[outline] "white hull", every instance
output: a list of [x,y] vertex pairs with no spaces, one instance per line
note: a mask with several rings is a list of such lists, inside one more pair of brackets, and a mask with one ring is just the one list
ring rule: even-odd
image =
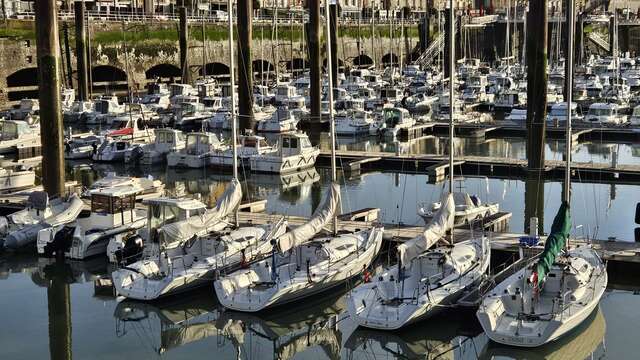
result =
[[171,153],[167,155],[167,163],[169,167],[192,168],[202,168],[208,165],[208,155],[187,155],[180,153]]
[[24,189],[29,188],[34,186],[35,180],[35,172],[31,170],[27,170],[23,171],[10,171],[7,173],[0,174],[0,191],[6,191]]
[[[605,266],[594,251],[587,246],[571,250],[571,259],[578,259],[577,264],[583,264],[582,259],[592,266],[592,273],[579,275],[585,282],[578,286],[571,286],[575,279],[569,277],[565,282],[560,280],[563,269],[554,265],[550,274],[554,277],[548,277],[543,288],[533,302],[530,287],[526,282],[528,273],[526,268],[509,277],[490,292],[477,312],[477,317],[489,339],[502,344],[523,347],[537,347],[553,341],[565,335],[584,321],[595,309],[606,288],[608,280]],[[558,311],[558,306],[563,306],[562,311]],[[521,312],[527,316],[519,316]],[[560,292],[565,296],[559,297]]]
[[[253,312],[299,300],[324,291],[362,273],[364,268],[370,266],[380,249],[382,242],[382,228],[377,228],[358,233],[345,235],[334,238],[344,243],[353,243],[355,236],[369,236],[364,251],[353,253],[335,262],[322,261],[311,265],[307,274],[304,264],[298,264],[294,262],[278,265],[278,278],[272,283],[269,268],[273,259],[268,258],[252,265],[249,270],[241,270],[215,282],[214,288],[221,304],[227,308],[238,311]],[[296,251],[302,251],[304,245]],[[256,283],[256,287],[251,286]]]
[[314,166],[318,155],[319,155],[319,150],[315,149],[313,151],[309,151],[304,154],[284,157],[281,157],[276,154],[257,155],[250,158],[251,171],[257,172],[276,173],[286,173],[297,172]]

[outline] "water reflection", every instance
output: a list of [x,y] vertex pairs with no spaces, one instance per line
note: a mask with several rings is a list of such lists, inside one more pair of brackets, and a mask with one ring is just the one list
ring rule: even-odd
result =
[[[337,137],[337,150],[343,150],[373,152],[383,152],[418,155],[422,154],[431,155],[448,155],[449,137],[434,136],[430,135],[408,141],[385,141],[376,137]],[[526,160],[526,138],[483,138],[455,137],[454,142],[454,156],[481,156]],[[640,145],[633,143],[611,143],[595,141],[588,141],[573,145],[573,162],[611,163],[615,155],[618,164],[631,164],[640,165]],[[545,148],[545,159],[550,160],[561,160],[565,151],[566,142],[561,139],[546,139]],[[320,142],[321,149],[330,150],[330,140],[328,134],[323,133]]]
[[479,359],[570,359],[582,360],[583,359],[596,359],[604,357],[604,345],[606,330],[606,321],[599,307],[593,314],[569,334],[555,341],[544,346],[533,349],[529,349],[506,346],[490,342],[485,347]]
[[345,343],[345,348],[349,357],[366,358],[371,355],[375,358],[421,359],[453,359],[471,356],[471,358],[475,358],[476,338],[483,331],[476,321],[473,312],[467,311],[445,311],[427,320],[397,331],[381,331],[362,328],[356,329]]

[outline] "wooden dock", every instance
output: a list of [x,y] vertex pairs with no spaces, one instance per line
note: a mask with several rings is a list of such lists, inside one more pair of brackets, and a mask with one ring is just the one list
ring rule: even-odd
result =
[[[361,161],[358,165],[359,170],[371,170],[384,171],[391,170],[406,173],[421,173],[431,175],[429,181],[434,182],[448,174],[448,166],[442,165],[448,161],[448,156],[438,155],[419,155],[378,152],[352,151],[338,150],[336,154],[338,165],[344,167],[349,164]],[[455,173],[459,175],[464,174],[470,176],[484,176],[496,178],[525,178],[527,165],[526,160],[500,157],[468,156],[456,157]],[[572,164],[572,177],[578,181],[593,181],[620,184],[640,184],[640,165],[615,165],[604,163],[585,163],[577,162]],[[545,162],[547,171],[545,180],[563,180],[565,165],[563,161],[555,160],[550,160]],[[317,160],[317,164],[321,166],[330,166],[330,151],[322,150]],[[375,161],[367,161],[367,159],[375,159]]]
[[[518,253],[520,248],[519,243],[520,239],[524,234],[505,232],[498,231],[504,228],[504,224],[510,217],[511,213],[499,213],[493,221],[488,221],[484,223],[485,233],[490,239],[492,251],[511,253]],[[621,241],[593,240],[589,242],[604,260],[628,263],[640,264],[640,243]],[[385,228],[384,237],[385,241],[400,243],[417,236],[421,234],[424,228],[423,226],[401,226],[387,224]],[[275,221],[282,216],[264,213],[246,213],[242,212],[238,214],[240,223],[257,225]],[[371,226],[373,222],[359,221],[339,221],[339,231],[355,231]],[[470,239],[473,233],[478,234],[482,229],[471,230],[463,228],[456,228],[453,239],[457,242]],[[308,218],[297,216],[286,216],[289,226],[295,227],[303,224]],[[586,245],[586,240],[572,239],[571,245]],[[530,251],[537,252],[542,251],[543,246],[530,247]]]

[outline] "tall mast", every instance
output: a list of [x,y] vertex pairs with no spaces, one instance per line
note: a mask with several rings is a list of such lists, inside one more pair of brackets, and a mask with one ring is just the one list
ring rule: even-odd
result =
[[449,27],[448,31],[450,32],[449,41],[449,60],[449,80],[450,84],[449,93],[450,116],[449,120],[450,124],[449,129],[449,175],[449,192],[453,194],[454,184],[454,109],[454,97],[455,75],[455,26],[454,22],[455,18],[454,9],[454,0],[449,0],[450,11],[449,12]]
[[228,6],[228,16],[229,38],[229,56],[230,70],[231,104],[231,109],[230,114],[232,127],[231,142],[232,140],[233,174],[234,179],[238,180],[237,145],[237,126],[235,113],[236,109],[235,81],[234,66],[234,57],[233,46],[234,42],[233,37],[233,14],[232,0],[228,0],[227,4]]
[[[335,0],[325,0],[325,18],[327,33],[326,42],[327,62],[328,86],[330,132],[331,150],[331,167],[332,183],[337,183],[336,160],[335,130],[334,115],[333,83],[332,72],[332,53],[330,37],[331,37],[330,16],[330,9],[329,2],[335,2]],[[337,216],[334,215],[333,228],[334,235],[337,234]]]
[[573,76],[573,64],[574,60],[573,56],[574,50],[573,44],[574,40],[575,12],[574,4],[573,0],[567,0],[568,4],[567,21],[569,27],[567,30],[567,40],[568,44],[567,49],[567,69],[568,69],[566,85],[567,114],[566,125],[566,168],[564,186],[564,201],[570,204],[571,168],[570,170],[572,150],[572,131],[571,120],[572,112],[571,108],[572,100]]

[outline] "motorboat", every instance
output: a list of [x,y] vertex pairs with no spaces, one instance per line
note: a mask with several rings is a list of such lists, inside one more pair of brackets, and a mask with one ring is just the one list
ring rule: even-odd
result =
[[73,221],[77,218],[83,208],[84,204],[82,200],[74,193],[65,199],[59,198],[49,199],[48,194],[43,191],[34,191],[28,196],[25,208],[7,216],[0,218],[0,232],[4,234],[2,241],[5,249],[10,249],[15,250],[34,245],[37,239],[38,232],[43,229],[64,225]]
[[399,133],[402,129],[408,129],[415,125],[416,121],[409,113],[407,109],[396,107],[390,108],[384,108],[382,112],[384,127],[381,129],[382,133],[385,137],[396,138]]
[[178,152],[184,148],[186,144],[185,136],[182,131],[168,128],[159,128],[154,130],[154,143],[144,144],[137,147],[130,148],[125,152],[124,159],[125,163],[137,162],[143,165],[153,165],[165,162],[168,154],[172,152]]
[[619,125],[627,123],[628,120],[626,116],[619,113],[619,108],[617,104],[605,103],[593,103],[589,108],[588,112],[584,119],[585,122],[603,125]]
[[256,127],[256,132],[263,132],[280,133],[293,131],[297,131],[297,125],[298,121],[293,114],[288,108],[284,107],[280,107],[269,117],[265,119],[258,121]]
[[114,237],[123,237],[135,232],[146,224],[146,210],[136,208],[136,195],[142,191],[140,187],[132,185],[90,190],[91,200],[91,209],[87,214],[81,213],[76,220],[65,225],[46,228],[39,231],[37,237],[37,245],[38,253],[51,255],[63,253],[67,258],[82,260],[94,256],[105,254],[110,240]]
[[167,156],[167,163],[169,167],[202,168],[209,165],[211,153],[221,150],[226,150],[227,146],[221,143],[215,134],[206,132],[195,132],[187,134],[185,147],[177,151],[170,152]]
[[17,107],[12,109],[8,111],[7,117],[12,120],[19,120],[29,122],[34,122],[39,116],[39,99],[21,99]]
[[164,191],[164,184],[159,180],[154,179],[152,176],[144,177],[119,176],[114,172],[108,172],[104,177],[94,182],[82,195],[83,198],[91,199],[91,193],[93,190],[106,189],[120,187],[126,187],[130,186],[140,190],[136,194],[136,199],[140,200],[155,197],[159,197]]
[[27,147],[31,146],[35,147],[40,145],[40,129],[39,125],[31,125],[25,121],[17,120],[5,120],[0,122],[0,154],[4,154],[14,152],[20,146]]
[[488,237],[475,235],[470,240],[439,246],[435,245],[444,238],[446,232],[453,228],[455,213],[454,195],[448,194],[442,201],[443,205],[424,230],[422,234],[398,246],[398,264],[386,268],[370,282],[359,285],[350,292],[347,300],[350,317],[357,324],[363,327],[386,330],[395,330],[434,315],[456,301],[468,290],[479,284],[489,267],[490,261],[490,247]]
[[94,135],[88,135],[86,136],[69,138],[65,140],[64,158],[67,160],[90,159],[96,153],[98,149],[105,140],[104,136]]
[[87,101],[75,100],[68,109],[63,112],[63,118],[64,122],[74,123],[77,122],[86,122],[86,115],[94,111],[94,101]]
[[[548,125],[558,126],[566,121],[567,115],[567,105],[566,101],[561,103],[557,103],[552,105],[550,111],[547,116],[547,121]],[[571,113],[572,121],[581,121],[585,118],[578,113],[578,105],[576,102],[572,102],[571,107]]]
[[383,228],[375,226],[360,231],[334,235],[324,235],[320,234],[324,226],[330,223],[339,208],[340,194],[339,185],[333,183],[323,202],[308,222],[274,239],[274,250],[269,257],[249,264],[247,268],[236,271],[215,281],[214,288],[221,304],[229,309],[246,312],[256,312],[261,310],[307,298],[339,285],[363,272],[373,261],[381,247]]
[[101,162],[117,162],[124,163],[126,153],[131,152],[133,148],[139,147],[142,144],[130,142],[131,140],[107,138],[101,144],[95,151],[91,157],[94,161]]
[[364,111],[351,111],[347,112],[338,113],[335,118],[335,130],[337,135],[353,136],[364,135],[370,135],[373,129],[375,132],[378,128],[378,125],[369,113]]
[[302,132],[280,134],[277,146],[277,151],[251,156],[249,160],[251,171],[255,172],[282,173],[296,172],[314,166],[316,159],[320,152],[317,147],[313,147],[307,135]]
[[0,167],[0,192],[4,192],[13,191],[31,188],[35,185],[35,180],[36,176],[35,172],[31,169],[21,168],[10,168]]
[[[249,166],[250,160],[253,156],[263,156],[275,154],[276,150],[273,146],[269,145],[265,137],[251,134],[249,135],[243,135],[238,137],[238,144],[236,147],[237,154],[239,162],[238,163],[239,166]],[[222,168],[233,168],[233,148],[229,145],[228,147],[215,150],[209,155],[209,165],[213,167]]]
[[115,95],[109,96],[104,95],[96,100],[92,111],[88,111],[83,114],[80,119],[84,119],[84,123],[88,125],[99,125],[104,124],[109,125],[107,121],[125,113],[126,109],[124,105],[119,104],[117,97]]
[[[454,192],[453,194],[455,205],[454,226],[470,224],[474,221],[480,221],[499,212],[499,203],[493,203],[483,204],[478,196],[460,192]],[[421,206],[417,213],[422,217],[425,222],[429,222],[442,206],[442,202],[435,202],[428,206]]]

